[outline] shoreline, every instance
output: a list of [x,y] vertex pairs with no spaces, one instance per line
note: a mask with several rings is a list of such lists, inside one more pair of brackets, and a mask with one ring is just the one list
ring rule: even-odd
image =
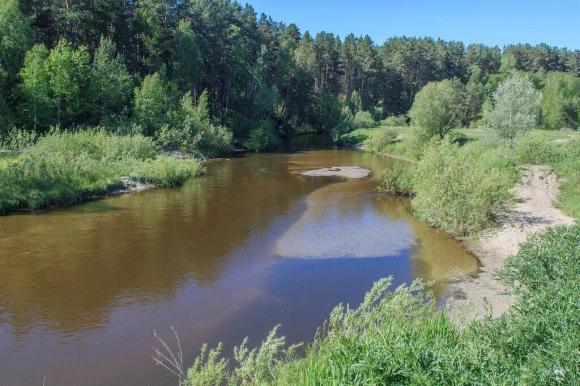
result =
[[[461,326],[474,319],[480,319],[488,316],[496,318],[506,312],[515,300],[508,287],[495,277],[495,272],[503,266],[507,258],[518,253],[520,245],[534,234],[550,227],[562,225],[573,225],[575,220],[554,206],[559,194],[560,181],[552,169],[544,165],[525,165],[520,168],[520,181],[510,190],[517,202],[511,204],[499,227],[486,229],[481,235],[470,237],[460,237],[450,232],[444,231],[478,259],[481,269],[474,275],[458,271],[448,277],[449,295],[442,304],[456,324]],[[419,162],[404,157],[388,153],[380,153],[379,155],[416,164]],[[368,152],[363,146],[359,145],[356,149]]]

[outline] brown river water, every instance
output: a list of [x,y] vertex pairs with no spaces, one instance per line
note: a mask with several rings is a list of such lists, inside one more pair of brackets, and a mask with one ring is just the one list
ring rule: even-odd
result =
[[[261,154],[209,162],[207,175],[190,181],[180,188],[162,189],[103,199],[70,208],[0,217],[0,386],[35,385],[57,386],[80,385],[176,385],[174,377],[151,361],[152,348],[157,346],[153,331],[171,340],[171,325],[178,331],[187,364],[191,362],[203,341],[215,346],[221,340],[227,353],[247,335],[251,345],[259,344],[273,325],[282,324],[280,331],[291,342],[308,341],[335,305],[342,302],[358,306],[365,292],[381,277],[393,275],[395,286],[419,277],[435,281],[436,296],[445,296],[445,279],[455,268],[475,273],[478,261],[446,234],[431,228],[410,215],[408,200],[377,193],[377,174],[397,161],[354,150],[318,150],[283,154]],[[372,169],[374,178],[358,181],[298,176],[295,172],[310,168],[354,165]]]

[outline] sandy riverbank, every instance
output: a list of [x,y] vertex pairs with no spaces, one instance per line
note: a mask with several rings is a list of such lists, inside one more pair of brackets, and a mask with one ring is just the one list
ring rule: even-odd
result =
[[480,318],[490,314],[495,317],[500,315],[507,310],[514,300],[507,288],[494,277],[494,273],[497,269],[502,267],[508,257],[517,253],[520,245],[531,235],[548,227],[572,224],[576,221],[553,206],[558,194],[558,181],[556,176],[547,166],[526,166],[521,168],[521,182],[511,191],[519,202],[509,210],[501,228],[491,230],[475,240],[464,240],[465,246],[478,257],[481,263],[481,273],[474,278],[459,274],[451,286],[453,294],[447,303],[451,316],[461,324],[465,318]]

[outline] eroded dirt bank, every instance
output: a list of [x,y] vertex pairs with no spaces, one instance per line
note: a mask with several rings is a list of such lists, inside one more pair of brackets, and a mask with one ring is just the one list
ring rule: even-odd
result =
[[482,236],[477,240],[466,241],[466,247],[474,253],[481,261],[481,273],[475,278],[458,275],[452,286],[453,296],[448,300],[447,304],[452,317],[462,324],[466,319],[482,317],[490,313],[494,317],[500,315],[507,310],[514,300],[513,296],[507,290],[494,276],[494,272],[503,265],[508,257],[517,253],[520,245],[531,235],[548,227],[560,225],[571,225],[576,221],[553,206],[558,194],[558,181],[556,175],[546,166],[526,166],[521,168],[521,181],[512,191],[519,202],[509,211],[501,228],[492,230]]

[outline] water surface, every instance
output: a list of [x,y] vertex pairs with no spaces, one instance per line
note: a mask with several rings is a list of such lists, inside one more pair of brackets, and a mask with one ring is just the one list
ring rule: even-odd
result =
[[[227,352],[246,335],[257,344],[275,324],[282,324],[281,332],[292,342],[309,339],[334,306],[341,302],[357,305],[375,280],[393,274],[397,285],[419,277],[435,281],[438,297],[445,292],[444,280],[455,268],[472,273],[478,262],[450,237],[421,223],[410,214],[407,200],[378,194],[376,175],[395,161],[361,152],[345,150],[323,150],[284,154],[263,154],[209,162],[207,176],[195,179],[176,189],[163,189],[105,199],[74,207],[33,214],[0,217],[0,385],[41,385],[45,376],[47,385],[174,385],[174,378],[152,363],[153,331],[170,338],[172,325],[179,333],[187,362],[202,342],[223,342]],[[376,177],[360,181],[301,177],[295,172],[307,169],[342,165],[364,166],[374,171]]]

